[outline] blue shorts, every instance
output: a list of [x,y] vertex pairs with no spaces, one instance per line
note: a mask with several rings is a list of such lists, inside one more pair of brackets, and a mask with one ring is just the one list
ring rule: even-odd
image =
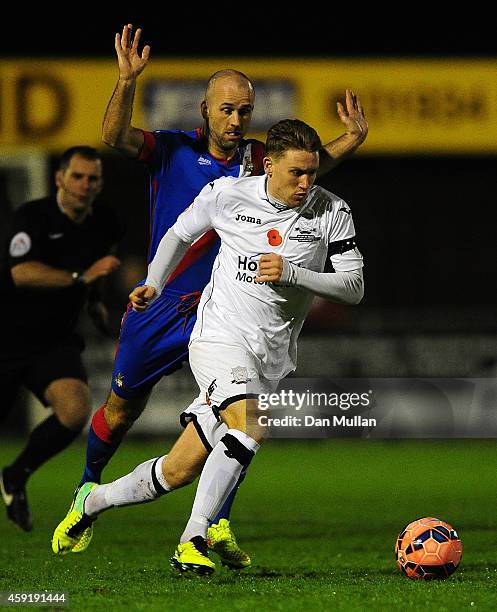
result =
[[201,294],[197,292],[182,296],[164,293],[144,312],[139,313],[132,310],[129,306],[123,318],[118,346],[116,352],[112,381],[112,390],[119,396],[125,399],[145,396],[159,380],[179,369],[188,356],[188,344],[196,319],[196,310]]

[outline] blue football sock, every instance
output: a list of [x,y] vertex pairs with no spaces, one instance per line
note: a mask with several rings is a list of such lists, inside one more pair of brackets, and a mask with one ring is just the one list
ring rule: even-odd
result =
[[94,432],[92,428],[90,428],[88,436],[85,468],[81,479],[80,486],[86,482],[93,482],[100,483],[103,470],[111,459],[120,444],[120,441],[112,444],[101,440]]
[[106,422],[104,412],[105,404],[94,414],[89,431],[87,443],[86,463],[80,485],[86,482],[95,482],[100,483],[103,470],[110,460],[119,446],[122,438],[114,435]]

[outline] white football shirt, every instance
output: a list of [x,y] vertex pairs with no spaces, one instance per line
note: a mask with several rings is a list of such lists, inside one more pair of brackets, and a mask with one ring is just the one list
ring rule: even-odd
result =
[[[329,244],[355,237],[355,230],[349,206],[341,198],[318,186],[313,186],[305,203],[297,208],[278,208],[268,200],[266,176],[240,178],[224,177],[207,184],[188,209],[179,216],[172,229],[182,241],[192,242],[209,229],[214,228],[221,239],[221,247],[214,263],[210,281],[203,292],[190,342],[211,337],[217,341],[239,345],[249,351],[260,365],[261,374],[267,379],[280,379],[296,368],[297,352],[297,339],[313,298],[313,294],[297,287],[280,286],[270,283],[255,283],[261,254],[277,253],[296,265],[319,272],[323,272]],[[335,271],[344,272],[360,269],[363,264],[361,255],[357,248],[330,256]]]

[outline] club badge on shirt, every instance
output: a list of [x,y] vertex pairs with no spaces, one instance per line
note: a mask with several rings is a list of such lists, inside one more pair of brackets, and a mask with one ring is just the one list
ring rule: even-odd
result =
[[307,219],[304,217],[300,217],[297,225],[295,228],[295,233],[289,237],[289,240],[300,242],[304,242],[309,243],[321,240],[321,236],[320,233],[316,233],[317,231],[314,226],[314,219]]
[[249,382],[250,380],[247,368],[242,366],[237,366],[233,368],[231,372],[233,379],[231,382],[233,384],[243,384]]

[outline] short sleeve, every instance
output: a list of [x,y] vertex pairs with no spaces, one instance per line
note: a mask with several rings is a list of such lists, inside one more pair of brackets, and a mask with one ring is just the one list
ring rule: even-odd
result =
[[143,131],[144,142],[137,160],[144,162],[152,175],[159,174],[164,174],[167,170],[169,163],[169,157],[171,145],[171,134],[167,131],[155,131],[153,132]]
[[148,131],[142,130],[144,141],[142,147],[138,156],[138,160],[148,164],[152,165],[152,162],[156,148],[157,143],[156,138],[154,133]]
[[8,258],[10,267],[29,261],[37,260],[41,260],[43,250],[42,245],[44,233],[42,220],[39,215],[35,215],[35,211],[32,207],[22,207],[14,213],[11,225],[11,229],[8,239]]

